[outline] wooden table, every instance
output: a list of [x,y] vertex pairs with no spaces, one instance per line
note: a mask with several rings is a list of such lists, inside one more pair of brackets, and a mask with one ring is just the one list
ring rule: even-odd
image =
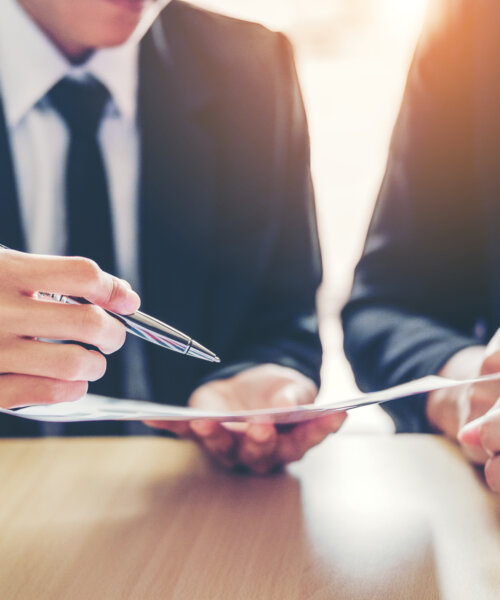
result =
[[500,498],[488,493],[478,474],[464,462],[457,449],[442,439],[422,436],[345,436],[334,436],[280,476],[262,478],[227,474],[211,466],[190,443],[155,438],[19,441],[0,441],[0,600],[153,599],[184,600],[311,600],[338,599],[498,600],[500,596]]

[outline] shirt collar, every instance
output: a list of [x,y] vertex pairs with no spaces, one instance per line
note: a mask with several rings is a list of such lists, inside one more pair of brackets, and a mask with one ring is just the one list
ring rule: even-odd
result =
[[121,116],[127,120],[131,120],[135,118],[137,103],[138,73],[138,43],[126,43],[120,46],[101,50],[94,53],[86,63],[79,67],[70,67],[68,74],[73,76],[84,75],[91,75],[106,86]]
[[68,76],[80,77],[91,74],[107,87],[121,116],[131,120],[135,118],[137,102],[138,72],[138,42],[133,40],[117,47],[96,51],[85,64],[77,67],[73,67],[15,0],[1,0],[2,6],[0,10],[0,85],[7,123],[11,127],[15,127],[61,78]]

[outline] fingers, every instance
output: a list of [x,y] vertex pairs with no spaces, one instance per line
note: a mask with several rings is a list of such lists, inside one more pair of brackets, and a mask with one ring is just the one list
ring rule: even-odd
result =
[[500,410],[496,409],[485,416],[482,421],[479,427],[479,436],[481,445],[490,456],[495,454],[500,453]]
[[305,435],[303,435],[304,453],[321,442],[332,433],[336,433],[343,424],[347,417],[347,412],[339,412],[312,420],[304,424]]
[[482,375],[492,374],[500,371],[500,348],[499,344],[500,340],[500,331],[499,329],[488,345],[485,351],[485,358],[481,366],[480,373]]
[[25,294],[30,295],[37,291],[58,293],[85,298],[91,302],[117,313],[124,314],[131,314],[139,308],[140,300],[138,296],[127,283],[102,271],[94,261],[85,258],[77,257],[56,257],[35,255],[3,250],[2,255],[2,272],[9,284]]
[[481,447],[488,453],[492,455],[500,452],[500,408],[495,408],[482,417],[466,425],[458,434],[458,438],[461,443],[473,447]]
[[192,429],[201,445],[216,462],[227,468],[243,468],[262,475],[270,472],[280,466],[276,460],[275,451],[278,435],[274,426],[270,424],[240,424],[243,426],[234,428],[223,424],[205,421],[196,421],[191,424]]
[[[320,441],[329,433],[339,427],[346,415],[342,415],[326,421],[319,419],[315,425],[294,426],[285,433],[279,432],[274,424],[266,423],[223,423],[195,422],[191,426],[194,435],[210,456],[226,467],[243,467],[255,473],[262,474],[270,472],[293,460],[301,457],[311,446]],[[277,365],[267,364],[247,369],[229,379],[205,383],[190,396],[189,405],[199,409],[224,411],[231,410],[248,410],[266,407],[293,407],[313,402],[317,394],[316,384],[298,371]]]
[[199,442],[213,459],[229,469],[237,464],[237,458],[238,434],[232,432],[225,428],[222,424],[209,421],[193,421],[190,425],[192,431]]
[[343,412],[314,419],[308,422],[295,426],[283,433],[279,433],[274,425],[250,425],[246,433],[241,439],[238,455],[238,462],[257,474],[265,474],[276,470],[287,464],[301,459],[308,450],[322,442],[329,434],[336,433],[348,416]]
[[14,408],[28,405],[29,404],[47,404],[77,400],[85,395],[87,391],[88,385],[86,381],[76,381],[72,382],[35,376],[10,374],[0,376],[0,408]]
[[494,457],[487,460],[485,467],[485,475],[487,483],[491,490],[496,493],[500,493],[500,454]]
[[341,427],[347,416],[346,412],[341,412],[331,415],[317,418],[303,424],[298,425],[289,432],[284,434],[280,438],[278,453],[278,461],[285,464],[296,461],[302,458],[306,452],[323,441],[329,434],[334,433]]
[[472,462],[485,463],[485,474],[487,482],[491,489],[496,492],[500,492],[500,408],[498,402],[494,409],[482,417],[468,424],[459,432],[458,437],[459,441],[463,444],[466,455]]
[[124,343],[126,336],[125,326],[101,308],[93,304],[77,305],[61,304],[54,302],[39,301],[28,297],[4,302],[0,316],[0,331],[14,336],[37,337],[61,340],[71,340],[89,344],[98,347],[103,353],[108,354],[118,350]]
[[345,412],[318,418],[305,423],[297,425],[283,433],[278,433],[275,426],[268,424],[250,425],[245,434],[241,439],[238,454],[239,463],[257,474],[262,475],[272,472],[285,465],[301,459],[308,450],[322,442],[328,435],[337,431],[343,423],[347,416]]
[[184,438],[191,438],[198,442],[211,458],[226,468],[243,468],[259,475],[264,475],[272,472],[291,462],[298,460],[310,449],[324,440],[328,435],[337,431],[346,419],[346,413],[342,412],[312,420],[293,427],[285,433],[278,433],[275,425],[268,423],[238,424],[238,427],[211,421],[197,420],[187,423],[152,421],[144,422],[149,426],[170,431]]
[[[126,335],[125,326],[106,312],[105,309],[124,314],[136,311],[140,303],[139,298],[127,283],[102,271],[94,262],[83,258],[73,258],[40,256],[7,250],[0,250],[0,370],[3,392],[1,399],[2,406],[14,406],[28,402],[53,402],[55,398],[74,399],[85,393],[87,382],[99,379],[106,370],[106,359],[98,353],[75,345],[59,345],[36,341],[34,338],[75,341],[94,346],[106,354],[116,351],[123,345]],[[57,293],[86,298],[96,305],[68,305],[35,299],[36,292]]]
[[78,345],[70,344],[56,344],[24,339],[17,339],[8,346],[0,346],[0,362],[2,373],[21,374],[44,377],[66,381],[95,381],[103,376],[106,370],[106,359],[99,352],[88,350]]
[[488,455],[481,446],[476,446],[478,447],[467,445],[462,445],[462,449],[464,454],[468,461],[474,464],[479,465],[484,465],[488,458]]
[[274,457],[276,448],[278,441],[278,434],[275,427],[270,424],[252,424],[248,428],[244,436],[242,437],[238,453],[238,459],[241,464],[253,469],[257,472],[266,472],[274,467],[276,463]]
[[271,398],[271,405],[274,407],[293,407],[313,403],[317,393],[317,389],[313,383],[306,380],[299,383],[293,382],[280,388]]

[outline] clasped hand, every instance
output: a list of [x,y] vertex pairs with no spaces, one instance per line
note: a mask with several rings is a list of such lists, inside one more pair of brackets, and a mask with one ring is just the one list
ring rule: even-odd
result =
[[[311,448],[319,443],[329,434],[338,431],[347,415],[343,412],[295,425],[282,427],[271,424],[221,423],[207,421],[177,422],[147,422],[151,426],[168,430],[183,438],[194,440],[218,463],[228,468],[242,468],[257,474],[265,474],[273,471],[288,463],[298,460]],[[189,405],[198,409],[227,411],[246,410],[261,408],[291,407],[313,403],[318,391],[315,384],[299,372],[277,365],[267,364],[248,369],[229,379],[210,382],[198,388],[190,398]]]
[[500,493],[500,400],[498,400],[492,409],[491,409],[482,417],[471,422],[461,430],[458,437],[461,443],[466,446],[478,449],[484,454],[484,469],[486,480],[490,488],[496,493]]
[[[459,409],[459,431],[457,437],[463,448],[465,453],[471,461],[484,466],[485,477],[488,485],[495,493],[500,493],[500,381],[493,381],[486,383],[482,383],[471,386],[462,393]],[[480,369],[480,375],[488,375],[500,372],[500,330],[492,339],[484,352],[484,356]]]

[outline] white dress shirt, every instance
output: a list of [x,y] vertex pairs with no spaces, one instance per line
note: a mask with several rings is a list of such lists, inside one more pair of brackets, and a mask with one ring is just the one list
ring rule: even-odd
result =
[[137,222],[139,154],[139,140],[136,116],[138,79],[138,42],[98,51],[81,67],[73,67],[18,4],[15,0],[2,0],[0,11],[0,87],[11,145],[24,231],[29,252],[64,255],[66,246],[64,187],[66,155],[69,143],[69,134],[62,119],[45,98],[48,91],[65,76],[80,78],[91,75],[105,85],[112,96],[99,131],[99,138],[108,179],[119,274],[137,288],[139,283],[137,260]]
[[[69,142],[69,133],[63,120],[51,106],[45,95],[63,77],[83,78],[91,75],[105,85],[112,96],[99,129],[99,139],[107,174],[119,275],[129,281],[136,290],[140,290],[138,259],[138,194],[140,145],[137,117],[138,69],[139,36],[135,35],[130,41],[119,47],[96,51],[83,66],[73,67],[69,62],[15,0],[0,0],[0,89],[10,141],[24,232],[29,252],[63,255],[66,249],[66,227],[64,189],[66,158]],[[146,378],[144,374],[144,359],[139,341],[134,338],[127,341],[124,356],[127,364],[125,388],[130,398],[148,398]]]

